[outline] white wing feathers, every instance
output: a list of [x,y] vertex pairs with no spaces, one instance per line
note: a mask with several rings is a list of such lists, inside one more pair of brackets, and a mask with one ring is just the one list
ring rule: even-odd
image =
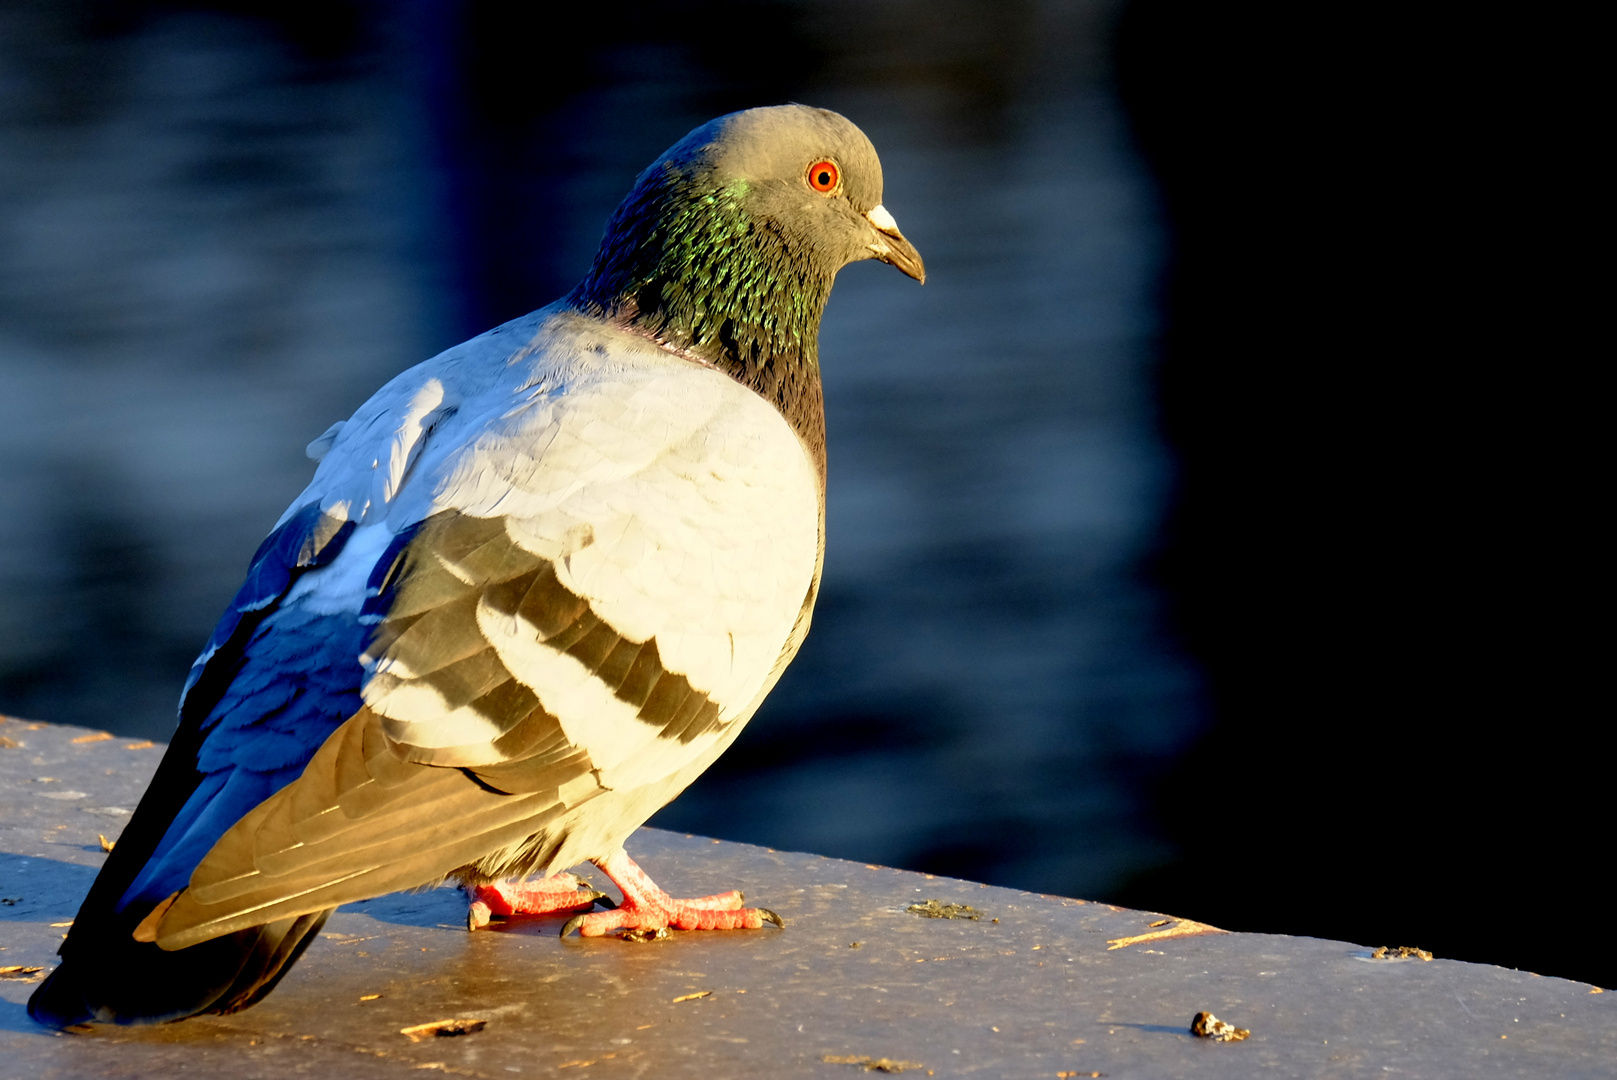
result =
[[[674,356],[641,339],[564,312],[544,311],[494,330],[398,376],[329,437],[332,444],[297,507],[317,498],[326,511],[356,520],[360,528],[334,564],[298,584],[348,606],[389,538],[442,511],[500,520],[518,548],[553,563],[556,580],[629,643],[654,641],[663,665],[718,705],[721,724],[745,719],[778,662],[813,582],[818,552],[820,501],[818,474],[802,444],[773,406],[723,374]],[[686,747],[665,738],[575,656],[546,644],[522,617],[484,604],[478,606],[475,623],[503,663],[560,722],[570,743],[587,751],[606,787],[653,783],[707,751],[719,731]],[[415,745],[462,746],[501,734],[470,709],[436,699],[426,683],[373,678],[364,698],[375,712],[406,724]]]

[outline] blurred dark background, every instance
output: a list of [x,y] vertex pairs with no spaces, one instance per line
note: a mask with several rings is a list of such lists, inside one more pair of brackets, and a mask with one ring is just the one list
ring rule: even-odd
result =
[[301,448],[399,369],[565,292],[587,267],[605,219],[640,167],[698,122],[736,108],[795,99],[844,111],[883,153],[889,207],[928,260],[924,289],[873,263],[843,272],[821,339],[831,450],[826,584],[808,645],[736,747],[654,825],[1163,910],[1228,927],[1399,945],[1614,985],[1617,955],[1602,929],[1612,753],[1593,609],[1591,351],[1566,329],[1590,292],[1565,273],[1563,207],[1574,185],[1553,151],[1554,99],[1576,93],[1576,63],[1546,84],[1523,66],[1554,44],[1525,28],[1421,15],[1159,0],[617,3],[609,13],[489,3],[7,3],[0,14],[0,712],[165,738],[183,674],[262,535],[312,471]]

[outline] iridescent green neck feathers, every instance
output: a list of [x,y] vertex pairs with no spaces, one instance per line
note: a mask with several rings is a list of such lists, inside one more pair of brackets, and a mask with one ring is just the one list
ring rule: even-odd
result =
[[837,268],[821,266],[810,239],[752,212],[756,189],[739,178],[721,186],[708,170],[684,170],[665,160],[647,170],[614,215],[591,271],[567,299],[577,310],[608,319],[718,368],[770,400],[817,453],[823,453],[823,417],[817,355],[818,328]]

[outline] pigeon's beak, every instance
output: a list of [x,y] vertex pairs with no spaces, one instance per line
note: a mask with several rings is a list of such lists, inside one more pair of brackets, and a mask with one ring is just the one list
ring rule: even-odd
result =
[[877,205],[865,215],[877,234],[869,249],[875,258],[892,265],[919,282],[924,283],[925,271],[922,259],[915,247],[902,235],[894,218],[882,205]]

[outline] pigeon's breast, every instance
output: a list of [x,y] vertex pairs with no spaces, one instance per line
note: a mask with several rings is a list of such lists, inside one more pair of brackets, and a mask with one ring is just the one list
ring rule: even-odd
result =
[[[387,720],[388,735],[430,762],[465,766],[503,761],[499,747],[532,743],[536,723],[587,755],[589,769],[605,788],[656,783],[699,758],[749,713],[777,669],[812,588],[818,560],[821,507],[818,474],[802,442],[772,405],[731,378],[636,340],[629,347],[603,348],[599,340],[581,334],[544,342],[543,368],[506,407],[451,453],[423,452],[422,490],[432,492],[409,556],[414,566],[446,568],[448,576],[421,571],[419,591],[462,592],[440,605],[459,622],[453,632],[414,630],[423,603],[401,594],[413,588],[407,576],[393,610],[405,612],[395,639],[384,622],[366,702]],[[479,670],[479,688],[507,675],[528,692],[506,711],[450,693],[435,675],[449,661]]]

